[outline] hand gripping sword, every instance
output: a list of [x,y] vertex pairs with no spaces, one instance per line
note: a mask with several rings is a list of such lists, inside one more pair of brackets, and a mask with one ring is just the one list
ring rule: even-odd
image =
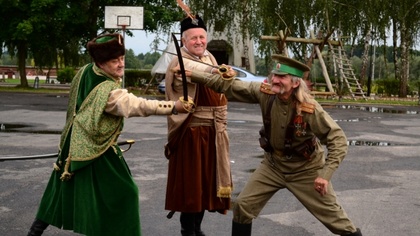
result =
[[183,97],[180,98],[184,105],[184,108],[191,113],[194,112],[194,106],[195,108],[194,102],[190,99],[188,97],[188,93],[187,82],[184,64],[183,61],[183,59],[178,41],[174,33],[172,33],[172,37],[174,42],[177,53],[178,60],[180,68],[181,75],[182,77]]

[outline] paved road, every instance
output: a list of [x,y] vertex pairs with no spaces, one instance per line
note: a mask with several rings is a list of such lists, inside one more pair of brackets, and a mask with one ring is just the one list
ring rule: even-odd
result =
[[[412,235],[420,235],[420,156],[420,107],[364,107],[325,105],[325,109],[333,116],[344,129],[351,143],[348,155],[332,179],[336,191],[342,204],[350,217],[365,235],[375,236]],[[124,154],[140,190],[140,201],[142,229],[145,236],[172,235],[179,235],[179,214],[175,214],[172,219],[166,219],[167,212],[163,209],[166,183],[167,160],[163,157],[163,148],[166,138],[166,118],[157,116],[144,118],[128,118],[121,139],[136,139],[136,144]],[[60,132],[64,123],[67,97],[62,95],[45,95],[0,93],[0,124],[4,126],[0,133],[0,156],[13,155],[29,155],[56,152]],[[0,161],[0,236],[14,236],[25,235],[36,213],[37,207],[52,169],[53,159]],[[228,130],[231,141],[231,151],[232,171],[235,187],[233,201],[242,188],[250,174],[261,160],[262,152],[258,145],[258,131],[261,125],[261,120],[258,105],[235,103],[231,102],[229,108]],[[286,191],[280,191],[270,201],[253,224],[253,235],[318,236],[333,235],[324,227],[295,199]],[[206,213],[202,229],[210,236],[230,235],[232,212],[225,215],[215,213]],[[44,235],[75,235],[74,233],[49,227]]]

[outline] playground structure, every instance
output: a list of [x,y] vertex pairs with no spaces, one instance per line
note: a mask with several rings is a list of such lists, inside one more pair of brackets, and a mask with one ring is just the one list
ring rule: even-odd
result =
[[[322,38],[321,33],[319,33],[317,38],[312,30],[310,33],[311,39],[290,37],[286,35],[281,30],[277,36],[261,36],[262,41],[263,40],[277,41],[277,53],[288,56],[286,43],[297,43],[312,44],[312,51],[309,57],[306,61],[306,64],[311,67],[315,59],[318,59],[322,70],[322,74],[325,80],[324,84],[314,83],[308,80],[309,73],[305,74],[303,79],[309,84],[311,88],[316,88],[322,86],[326,88],[325,91],[317,91],[311,89],[311,93],[315,96],[332,97],[337,96],[342,97],[348,94],[353,100],[362,99],[367,99],[361,85],[356,76],[350,60],[347,56],[341,40],[331,40],[332,31]],[[327,47],[327,55],[329,63],[332,68],[328,70],[322,53],[326,45]],[[331,73],[335,79],[335,83],[332,84],[328,71],[331,71]]]

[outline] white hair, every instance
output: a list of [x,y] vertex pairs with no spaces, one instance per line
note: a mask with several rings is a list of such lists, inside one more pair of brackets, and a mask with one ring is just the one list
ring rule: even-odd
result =
[[313,98],[309,91],[309,90],[306,83],[305,82],[302,78],[296,76],[292,76],[292,81],[295,82],[299,82],[299,86],[298,87],[294,89],[293,94],[295,98],[297,101],[296,106],[296,110],[297,114],[301,115],[301,109],[302,103],[313,103]]

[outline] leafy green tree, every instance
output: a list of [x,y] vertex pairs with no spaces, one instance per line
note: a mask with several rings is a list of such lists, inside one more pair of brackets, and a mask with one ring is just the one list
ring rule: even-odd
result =
[[[335,36],[340,38],[346,45],[363,45],[362,63],[360,73],[360,78],[363,83],[367,75],[369,62],[369,52],[373,39],[386,45],[388,31],[392,32],[394,42],[392,46],[394,58],[395,76],[400,82],[400,97],[406,96],[406,92],[409,68],[409,52],[413,47],[419,35],[420,17],[414,17],[420,14],[420,0],[403,0],[399,1],[385,0],[299,0],[234,0],[228,1],[216,0],[212,1],[190,0],[191,9],[202,14],[208,23],[218,29],[229,29],[229,34],[237,34],[248,35],[259,44],[259,51],[265,55],[266,59],[273,53],[278,53],[279,45],[275,42],[261,39],[262,35],[271,36],[277,36],[280,30],[284,30],[286,37],[310,38],[309,32],[311,28],[316,32],[322,32],[321,37],[336,32]],[[310,45],[298,44],[287,44],[293,55],[301,60],[306,60]],[[399,38],[400,44],[396,43]]]
[[154,52],[152,53],[149,52],[145,54],[144,60],[144,64],[147,65],[152,65],[152,66],[156,63],[159,58],[160,58],[161,54],[157,52]]
[[132,49],[128,49],[127,51],[126,49],[125,60],[125,68],[133,69],[137,69],[141,68],[141,64],[140,60],[136,57],[133,50]]
[[[6,48],[10,55],[17,56],[19,70],[21,81],[21,86],[28,87],[25,71],[25,61],[28,56],[32,55],[37,66],[50,68],[54,65],[58,68],[64,66],[76,66],[82,63],[79,56],[88,41],[96,36],[100,32],[104,32],[104,14],[105,6],[144,6],[144,30],[152,32],[168,29],[171,24],[180,18],[181,14],[175,2],[170,0],[89,0],[0,0],[0,28],[0,45]],[[127,35],[133,35],[128,30]]]
[[[399,97],[407,97],[407,91],[409,75],[409,58],[410,50],[413,46],[419,34],[420,19],[417,17],[412,17],[420,14],[420,1],[416,0],[403,0],[396,2],[390,1],[389,7],[386,12],[392,24],[394,57],[395,76],[399,81]],[[398,37],[400,40],[400,44],[398,47]],[[398,58],[398,54],[400,54],[400,58]]]

